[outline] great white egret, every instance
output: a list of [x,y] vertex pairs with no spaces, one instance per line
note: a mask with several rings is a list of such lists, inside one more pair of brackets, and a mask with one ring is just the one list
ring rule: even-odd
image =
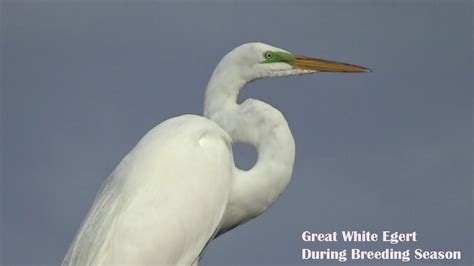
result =
[[[257,79],[279,76],[286,76],[320,72],[368,72],[369,70],[360,66],[294,55],[287,51],[262,43],[246,43],[234,49],[222,58],[213,73],[206,90],[204,109],[204,117],[195,115],[184,115],[166,120],[148,132],[119,164],[103,185],[96,198],[92,207],[76,235],[62,264],[71,265],[197,265],[208,243],[217,236],[263,213],[278,197],[290,181],[295,155],[295,143],[287,123],[281,112],[268,104],[254,99],[247,99],[241,105],[236,102],[240,90],[248,83]],[[247,143],[257,148],[258,156],[256,164],[248,171],[239,170],[233,163],[232,143]]]

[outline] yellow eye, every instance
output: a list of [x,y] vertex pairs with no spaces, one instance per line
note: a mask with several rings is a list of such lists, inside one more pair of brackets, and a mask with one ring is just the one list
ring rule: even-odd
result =
[[273,54],[270,52],[266,52],[264,55],[264,56],[266,59],[270,59],[273,58]]

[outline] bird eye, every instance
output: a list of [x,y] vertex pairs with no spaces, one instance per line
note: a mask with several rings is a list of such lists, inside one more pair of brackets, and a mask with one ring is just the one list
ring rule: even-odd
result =
[[273,54],[270,52],[266,52],[264,55],[264,56],[266,59],[270,59],[273,58]]

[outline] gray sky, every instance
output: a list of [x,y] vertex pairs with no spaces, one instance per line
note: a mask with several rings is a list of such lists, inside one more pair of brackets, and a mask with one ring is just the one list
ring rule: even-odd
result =
[[[1,199],[2,264],[57,265],[63,257],[72,238],[87,211],[101,183],[146,131],[167,118],[186,113],[201,113],[205,86],[215,65],[226,52],[243,42],[262,41],[296,53],[362,65],[374,70],[372,74],[356,75],[326,74],[256,81],[246,88],[241,96],[261,99],[280,109],[288,120],[297,144],[297,153],[293,180],[278,201],[263,215],[215,240],[202,261],[202,265],[288,265],[317,263],[300,260],[301,248],[319,249],[368,248],[414,248],[463,251],[464,260],[460,263],[469,264],[472,254],[472,8],[472,1],[349,1],[328,1],[203,3],[164,3],[158,2],[122,3],[82,1],[66,2],[1,1],[1,8],[1,110],[2,170]],[[419,241],[414,245],[346,245],[342,243],[303,243],[301,233],[306,230],[324,232],[347,230],[367,230],[418,231]],[[255,155],[243,148],[236,155],[240,165],[247,165]]]

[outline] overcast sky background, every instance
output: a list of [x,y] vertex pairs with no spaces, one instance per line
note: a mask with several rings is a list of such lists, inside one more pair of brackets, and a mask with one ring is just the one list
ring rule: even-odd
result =
[[[288,120],[297,144],[296,162],[292,181],[278,201],[262,216],[224,235],[212,243],[200,265],[289,265],[318,263],[300,260],[302,248],[319,249],[367,248],[373,250],[414,248],[463,251],[463,260],[459,264],[469,265],[472,258],[472,33],[473,1],[348,1],[314,1],[206,3],[122,2],[94,1],[1,1],[1,147],[2,165],[1,204],[2,264],[58,265],[89,208],[100,185],[121,159],[149,129],[168,118],[182,114],[202,112],[204,90],[215,65],[226,52],[243,42],[260,41],[300,54],[357,64],[374,69],[373,73],[360,75],[324,74],[256,81],[246,88],[240,98],[258,98],[280,109]],[[324,232],[347,230],[395,231],[418,232],[419,240],[416,244],[391,245],[380,243],[361,245],[338,243],[303,243],[301,233],[306,230]],[[238,149],[236,156],[240,165],[249,165],[255,155],[247,149]]]

